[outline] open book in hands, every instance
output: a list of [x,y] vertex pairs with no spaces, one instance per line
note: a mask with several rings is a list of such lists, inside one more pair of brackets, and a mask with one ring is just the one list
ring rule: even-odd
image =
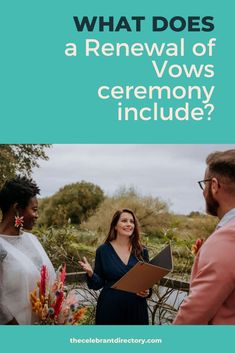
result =
[[129,271],[119,280],[112,286],[112,288],[130,292],[137,293],[152,287],[155,284],[163,277],[167,274],[173,270],[173,266],[171,246],[169,244],[157,255],[148,263],[142,262],[140,261]]

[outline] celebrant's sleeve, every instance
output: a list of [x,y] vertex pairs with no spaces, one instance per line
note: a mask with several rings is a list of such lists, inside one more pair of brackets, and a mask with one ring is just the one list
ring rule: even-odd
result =
[[105,281],[103,272],[102,259],[102,252],[100,248],[98,248],[96,252],[95,263],[94,271],[92,277],[89,277],[87,274],[87,282],[88,288],[96,290],[101,289],[104,285]]
[[144,247],[143,252],[143,260],[148,263],[149,261],[149,256],[147,248]]

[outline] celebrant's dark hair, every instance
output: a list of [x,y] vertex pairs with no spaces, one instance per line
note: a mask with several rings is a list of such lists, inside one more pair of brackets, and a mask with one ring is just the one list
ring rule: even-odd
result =
[[5,182],[5,183],[0,191],[0,207],[3,214],[9,211],[10,207],[16,203],[23,209],[27,207],[31,198],[34,197],[40,193],[40,190],[36,184],[33,180],[24,176],[17,176],[17,177],[9,180]]

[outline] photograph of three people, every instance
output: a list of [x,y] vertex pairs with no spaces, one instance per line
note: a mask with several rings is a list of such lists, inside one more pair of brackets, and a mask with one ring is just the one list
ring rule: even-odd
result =
[[[187,153],[185,145],[123,146],[114,145],[96,146],[4,145],[0,145],[1,176],[0,181],[0,325],[147,325],[151,324],[192,325],[235,325],[235,271],[234,260],[235,238],[235,148],[231,145],[188,146]],[[171,194],[175,206],[188,203],[189,209],[180,213],[169,205],[167,192]],[[80,160],[75,161],[63,148],[80,149]],[[112,188],[121,180],[127,180],[128,184],[114,192]],[[190,184],[194,169],[201,175],[194,185]],[[142,179],[141,193],[128,181],[132,179],[136,187]],[[59,179],[66,175],[66,170],[76,179]],[[100,155],[102,147],[103,159],[96,163],[96,153]],[[184,157],[181,163],[177,164],[176,153]],[[85,158],[85,147],[89,150],[91,161]],[[57,182],[60,187],[58,191],[45,191],[53,188]],[[159,148],[161,156],[161,169],[157,162]],[[158,176],[161,192],[155,189]],[[170,154],[172,158],[167,171],[166,164]],[[83,177],[81,169],[92,172]],[[80,171],[75,173],[75,164],[80,165]],[[138,153],[140,146],[146,157]],[[154,155],[150,153],[150,147],[155,149]],[[200,201],[200,207],[191,205]],[[188,162],[183,162],[188,153]]]

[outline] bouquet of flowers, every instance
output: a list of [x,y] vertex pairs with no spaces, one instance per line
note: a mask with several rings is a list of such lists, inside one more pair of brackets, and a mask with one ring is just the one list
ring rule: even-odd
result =
[[66,264],[60,266],[56,274],[55,282],[51,285],[50,284],[47,268],[43,265],[41,269],[41,277],[34,291],[30,293],[30,298],[33,312],[35,312],[38,318],[38,324],[47,325],[78,325],[79,322],[83,317],[86,311],[86,308],[78,308],[78,301],[75,294],[75,291],[71,291],[67,293],[64,285],[66,274]]

